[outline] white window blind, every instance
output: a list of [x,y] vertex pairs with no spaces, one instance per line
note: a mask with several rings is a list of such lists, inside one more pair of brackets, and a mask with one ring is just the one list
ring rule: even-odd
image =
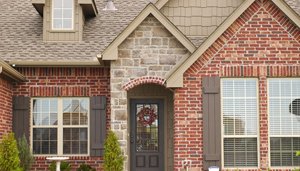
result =
[[73,1],[75,0],[53,0],[52,7],[52,27],[53,29],[62,30],[69,30],[73,29],[73,10],[74,6]]
[[296,151],[300,150],[300,79],[293,78],[287,79],[281,79],[276,78],[268,80],[269,92],[269,120],[270,124],[269,128],[270,132],[270,148],[271,166],[300,166],[300,161],[299,157],[295,157]]
[[33,98],[32,115],[32,148],[34,154],[43,155],[87,155],[89,147],[88,143],[89,127],[89,99],[85,98]]
[[256,167],[258,164],[257,141],[258,110],[257,107],[257,79],[222,79],[222,109],[223,131],[223,145],[224,167]]

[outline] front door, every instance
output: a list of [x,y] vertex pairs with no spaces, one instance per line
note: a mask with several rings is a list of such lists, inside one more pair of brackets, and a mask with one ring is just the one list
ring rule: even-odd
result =
[[130,156],[131,160],[131,171],[164,171],[164,132],[163,128],[164,118],[164,107],[162,99],[131,99],[130,110],[131,116],[130,122],[131,126],[130,133],[130,145],[131,152]]

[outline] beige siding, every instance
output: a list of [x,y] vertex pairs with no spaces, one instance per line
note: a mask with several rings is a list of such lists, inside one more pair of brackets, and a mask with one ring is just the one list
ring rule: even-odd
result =
[[74,29],[72,30],[64,31],[66,30],[61,31],[57,30],[52,30],[52,9],[51,4],[52,6],[51,0],[46,0],[46,3],[44,9],[44,24],[43,39],[46,41],[81,41],[82,39],[82,35],[84,20],[84,18],[81,6],[79,5],[77,0],[74,1],[75,8],[74,9]]
[[182,32],[188,36],[193,36],[206,37],[212,33],[244,0],[184,0],[170,0],[161,10]]

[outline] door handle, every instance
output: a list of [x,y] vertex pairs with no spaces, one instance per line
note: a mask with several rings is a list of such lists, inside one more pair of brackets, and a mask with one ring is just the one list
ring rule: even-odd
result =
[[134,137],[132,133],[130,135],[130,142],[133,143],[134,143]]

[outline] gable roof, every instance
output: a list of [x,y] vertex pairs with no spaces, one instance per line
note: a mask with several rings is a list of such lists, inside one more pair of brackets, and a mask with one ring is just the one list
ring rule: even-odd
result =
[[[189,57],[184,59],[178,63],[178,65],[173,68],[166,77],[166,86],[169,87],[182,87],[183,85],[183,75],[186,70],[213,44],[230,26],[239,17],[244,11],[250,7],[250,5],[256,0],[245,0],[245,2],[230,16],[221,24],[213,34],[211,34],[207,40]],[[300,27],[300,16],[296,14],[296,12],[289,7],[283,0],[272,0],[276,6],[277,5],[287,16],[299,27]]]
[[91,19],[86,19],[83,31],[83,40],[79,42],[47,42],[43,41],[43,19],[32,5],[31,0],[0,0],[0,6],[1,10],[0,17],[0,23],[2,23],[0,33],[0,58],[11,64],[24,65],[39,65],[43,63],[47,65],[63,65],[67,64],[94,65],[99,65],[97,54],[101,53],[117,36],[145,7],[149,2],[149,0],[114,0],[114,3],[118,9],[117,11],[105,11],[101,10],[105,7],[106,1],[104,0],[95,0],[96,6],[99,12],[97,16]]
[[151,13],[171,34],[175,37],[176,37],[179,42],[187,49],[191,52],[191,53],[195,51],[196,47],[194,45],[182,32],[177,29],[177,27],[172,24],[152,3],[149,3],[146,7],[123,31],[103,52],[101,56],[102,56],[102,60],[116,60],[118,57],[118,46],[136,29]]

